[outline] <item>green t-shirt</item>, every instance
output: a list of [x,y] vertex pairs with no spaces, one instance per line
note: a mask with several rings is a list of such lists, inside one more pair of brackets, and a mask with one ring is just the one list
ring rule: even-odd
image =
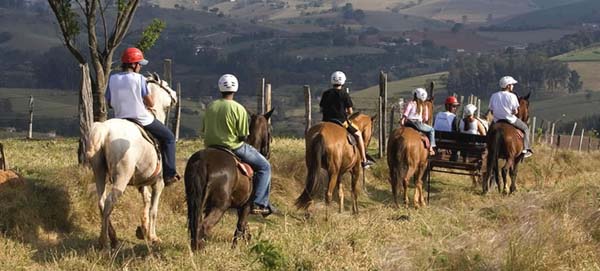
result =
[[204,142],[205,146],[218,145],[227,147],[231,149],[237,149],[244,143],[238,138],[247,136],[249,133],[249,121],[247,112],[243,106],[233,100],[220,99],[212,102],[207,108],[204,117],[203,127],[204,137]]

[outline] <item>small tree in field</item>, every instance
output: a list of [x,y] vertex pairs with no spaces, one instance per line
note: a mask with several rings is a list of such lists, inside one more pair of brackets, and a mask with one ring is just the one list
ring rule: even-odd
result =
[[[123,40],[130,26],[140,1],[136,0],[47,0],[58,22],[64,44],[80,64],[88,64],[92,67],[89,73],[91,81],[94,104],[94,120],[103,122],[107,117],[107,107],[104,96],[110,73],[114,53]],[[148,49],[156,40],[164,27],[164,22],[155,19],[145,32],[144,30],[142,41],[139,45],[143,45],[141,50]],[[81,32],[87,33],[87,40],[82,49],[77,46]],[[83,48],[89,49],[89,57],[82,52]],[[101,27],[101,31],[96,30]]]

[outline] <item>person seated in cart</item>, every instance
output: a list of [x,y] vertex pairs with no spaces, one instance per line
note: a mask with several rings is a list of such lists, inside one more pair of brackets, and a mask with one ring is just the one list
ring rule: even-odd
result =
[[457,109],[460,104],[455,96],[448,96],[445,101],[445,105],[446,111],[437,113],[434,120],[434,127],[433,127],[436,131],[440,131],[449,132],[456,131],[457,127],[457,122],[456,113]]

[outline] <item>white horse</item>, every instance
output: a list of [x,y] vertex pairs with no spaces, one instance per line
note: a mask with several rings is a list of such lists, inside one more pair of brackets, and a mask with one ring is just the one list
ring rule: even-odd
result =
[[[124,192],[128,184],[137,187],[142,195],[144,206],[141,222],[136,231],[136,236],[141,239],[145,238],[153,243],[161,241],[156,234],[156,222],[159,200],[164,184],[162,176],[162,166],[155,147],[145,138],[137,125],[128,120],[112,118],[106,121],[93,123],[91,130],[87,138],[86,156],[92,167],[95,177],[97,191],[99,198],[98,204],[102,219],[102,224],[99,241],[102,248],[107,248],[109,244],[115,249],[118,244],[116,233],[110,221],[110,215],[118,199]],[[177,102],[176,93],[169,87],[168,83],[160,79],[156,73],[147,77],[149,94],[155,103],[151,110],[159,121],[165,122],[166,110]],[[110,182],[113,187],[108,187]],[[153,188],[151,193],[149,187]]]

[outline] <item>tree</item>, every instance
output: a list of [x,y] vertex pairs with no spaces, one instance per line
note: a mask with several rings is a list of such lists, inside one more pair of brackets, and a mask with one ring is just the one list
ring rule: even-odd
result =
[[[107,114],[107,108],[104,95],[110,73],[114,53],[123,40],[132,22],[136,10],[139,4],[139,0],[51,0],[47,0],[57,20],[65,46],[80,64],[85,64],[89,63],[92,68],[89,73],[91,81],[94,104],[94,118],[97,122],[106,120]],[[86,55],[77,45],[80,41],[80,35],[83,29],[87,37],[84,48],[90,51]],[[156,20],[149,28],[156,29]],[[73,3],[79,8],[79,12],[73,7]],[[97,27],[101,27],[102,31],[97,31]],[[115,13],[108,9],[115,9]]]
[[583,84],[578,73],[574,70],[573,69],[570,73],[569,81],[568,82],[568,87],[569,93],[575,93],[581,90]]

